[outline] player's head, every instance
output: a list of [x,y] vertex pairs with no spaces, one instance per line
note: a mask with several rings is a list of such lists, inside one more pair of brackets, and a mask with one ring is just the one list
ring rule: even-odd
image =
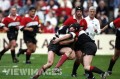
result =
[[34,16],[36,12],[36,8],[34,7],[30,7],[29,9],[29,13],[30,17],[34,17]]
[[83,8],[79,6],[78,5],[75,9],[75,14],[77,17],[81,17],[82,15]]
[[89,9],[89,16],[90,18],[94,18],[96,14],[96,8],[93,6],[92,5]]
[[10,13],[12,16],[16,16],[17,12],[17,11],[16,7],[11,7],[10,12]]
[[74,23],[70,25],[69,28],[70,33],[71,32],[75,32],[79,31],[80,27],[80,24],[78,23]]

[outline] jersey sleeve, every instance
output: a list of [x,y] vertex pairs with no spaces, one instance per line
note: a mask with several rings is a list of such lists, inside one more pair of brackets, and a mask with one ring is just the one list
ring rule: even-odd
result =
[[87,23],[85,19],[82,19],[80,22],[80,26],[84,27],[83,28],[83,30],[86,30],[87,28]]
[[120,28],[120,18],[118,18],[114,20],[113,23],[114,26],[112,27],[119,28]]
[[70,18],[69,18],[62,24],[65,26],[69,26],[71,22],[70,23]]
[[19,28],[20,30],[24,28],[26,25],[26,18],[24,17],[22,18],[21,19],[21,20]]
[[40,28],[41,24],[40,19],[37,15],[36,18],[38,22],[38,25]]
[[76,36],[77,35],[73,32],[70,32],[70,33],[72,37],[73,40]]
[[5,26],[6,28],[8,26],[7,19],[5,17],[2,22]]

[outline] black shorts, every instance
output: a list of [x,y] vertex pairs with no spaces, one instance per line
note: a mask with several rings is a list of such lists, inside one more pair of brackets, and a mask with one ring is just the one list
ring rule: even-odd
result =
[[31,43],[36,44],[37,42],[36,38],[34,37],[32,37],[25,35],[23,37],[25,43]]
[[63,55],[62,54],[61,52],[60,54],[60,50],[65,47],[71,47],[69,48],[73,47],[69,45],[65,45],[53,44],[52,41],[53,40],[51,40],[48,46],[48,51],[52,51],[59,56]]
[[95,55],[97,50],[97,47],[95,43],[93,42],[89,42],[85,43],[83,46],[82,44],[81,50],[82,52],[88,55]]
[[16,31],[12,32],[7,32],[7,37],[9,41],[13,40],[17,40],[18,32],[19,31]]
[[93,42],[88,42],[82,45],[80,45],[76,42],[74,50],[76,51],[81,50],[82,52],[83,53],[89,55],[95,55],[97,50],[97,47],[95,43]]
[[120,36],[116,36],[115,44],[115,48],[119,50],[120,50]]
[[53,44],[52,41],[53,40],[51,40],[48,46],[48,51],[52,51],[59,56],[62,55],[59,51],[61,49],[59,44]]

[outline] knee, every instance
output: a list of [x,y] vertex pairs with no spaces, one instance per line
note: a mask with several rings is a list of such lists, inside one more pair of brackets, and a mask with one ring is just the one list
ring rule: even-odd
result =
[[53,61],[49,61],[47,62],[49,66],[50,68],[53,64]]
[[90,70],[90,66],[84,66],[84,69],[89,71]]
[[72,50],[70,49],[68,50],[64,53],[68,56],[70,56],[72,54]]
[[115,62],[119,57],[119,55],[115,55],[117,56],[113,56],[112,58]]
[[32,48],[31,53],[34,53],[35,51],[35,49],[33,49]]
[[72,54],[67,58],[71,60],[72,60],[76,58],[75,55],[76,54]]

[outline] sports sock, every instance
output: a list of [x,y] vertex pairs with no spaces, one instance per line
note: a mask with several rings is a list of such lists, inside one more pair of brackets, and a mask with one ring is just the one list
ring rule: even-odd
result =
[[90,71],[100,74],[103,74],[105,72],[96,67],[92,66],[90,66]]
[[20,49],[22,54],[24,54],[27,50],[28,49]]
[[61,66],[62,66],[62,65],[68,58],[65,53],[64,56],[63,54],[55,67],[58,68]]
[[93,77],[93,73],[91,71],[85,70],[85,76],[88,78],[92,79]]
[[6,51],[7,51],[9,50],[4,48],[0,53],[1,56],[3,56]]
[[112,71],[114,65],[116,61],[116,60],[111,59],[110,62],[109,66],[108,71]]
[[75,60],[73,67],[72,74],[76,74],[78,68],[80,64],[80,61],[79,60]]
[[13,61],[15,57],[15,50],[11,50],[11,54]]
[[26,55],[26,62],[30,60],[31,54],[32,53],[27,52]]

